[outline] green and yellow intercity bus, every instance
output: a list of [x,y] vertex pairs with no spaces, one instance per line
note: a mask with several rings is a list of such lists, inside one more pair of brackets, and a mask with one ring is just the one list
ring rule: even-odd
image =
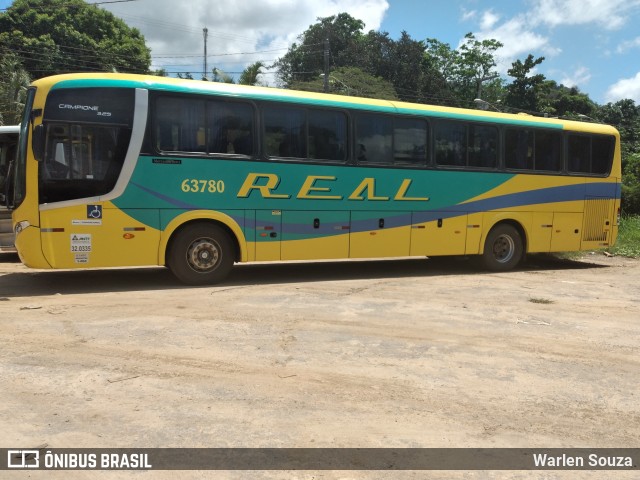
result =
[[185,284],[205,284],[222,280],[236,262],[458,255],[477,256],[488,270],[513,269],[530,252],[576,251],[612,246],[617,236],[620,201],[621,164],[619,134],[613,127],[592,123],[286,90],[124,74],[71,74],[39,79],[30,88],[21,127],[19,151],[12,177],[10,197],[18,254],[27,266],[38,268],[80,268],[165,265]]

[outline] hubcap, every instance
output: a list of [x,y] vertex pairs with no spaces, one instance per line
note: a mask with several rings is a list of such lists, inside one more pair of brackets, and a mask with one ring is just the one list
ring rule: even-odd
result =
[[187,262],[192,269],[198,272],[204,272],[209,271],[215,268],[220,258],[220,250],[218,244],[209,238],[200,238],[191,243],[187,252]]
[[495,241],[493,245],[493,250],[494,258],[500,263],[506,263],[510,261],[515,254],[515,243],[512,237],[508,235],[500,235]]

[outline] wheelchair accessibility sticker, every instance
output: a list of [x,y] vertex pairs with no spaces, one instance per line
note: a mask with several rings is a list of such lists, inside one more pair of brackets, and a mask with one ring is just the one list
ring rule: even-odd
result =
[[102,219],[102,206],[100,205],[87,205],[87,219]]
[[102,226],[102,205],[86,205],[86,219],[75,219],[71,221],[72,225],[98,226]]

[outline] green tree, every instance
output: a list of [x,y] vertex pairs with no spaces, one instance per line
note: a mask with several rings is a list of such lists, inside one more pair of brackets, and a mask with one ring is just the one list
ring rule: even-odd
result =
[[633,153],[626,155],[623,168],[622,189],[622,199],[621,201],[623,213],[627,214],[640,215],[640,153]]
[[508,75],[514,78],[511,84],[507,85],[504,103],[509,107],[518,110],[523,110],[533,112],[539,112],[543,110],[540,107],[540,99],[544,89],[546,78],[543,74],[530,75],[532,70],[543,62],[545,58],[541,57],[534,59],[533,55],[529,54],[524,62],[517,60],[512,63],[512,67],[507,71]]
[[263,62],[257,61],[244,69],[239,78],[238,83],[242,85],[258,85],[259,82],[258,77],[261,72],[261,69],[265,66]]
[[598,105],[590,99],[588,95],[583,93],[576,87],[567,87],[563,85],[558,85],[554,80],[545,80],[537,91],[536,107],[538,111],[554,116],[578,120],[591,119],[595,114]]
[[[499,76],[495,70],[496,64],[495,51],[504,45],[500,42],[493,39],[477,40],[472,33],[468,33],[459,48],[454,50],[450,45],[433,38],[426,39],[425,56],[427,63],[437,70],[449,87],[449,101],[451,105],[468,107],[473,105],[474,98],[482,97],[481,92],[484,87],[485,82],[494,80],[494,86],[500,85]],[[489,99],[495,101],[495,98]]]
[[476,98],[481,97],[481,90],[484,82],[493,80],[498,78],[499,76],[495,70],[496,65],[495,52],[504,45],[495,39],[486,39],[481,41],[477,40],[472,33],[468,33],[465,37],[464,43],[459,47],[458,88],[463,98],[463,101],[470,103]]
[[0,124],[7,125],[14,125],[20,122],[27,89],[31,81],[28,74],[22,67],[16,56],[12,55],[6,55],[0,63],[0,71],[2,76],[0,82]]
[[150,52],[145,43],[144,38],[137,29],[128,27],[122,20],[117,18],[111,13],[96,6],[91,5],[82,0],[16,0],[5,12],[0,14],[0,51],[12,51],[19,57],[23,66],[33,79],[53,74],[77,71],[113,71],[139,73],[148,73],[150,64]]
[[620,133],[623,177],[622,182],[622,210],[628,214],[640,215],[640,108],[632,99],[624,99],[613,103],[609,103],[597,108],[595,115],[598,119],[617,128]]
[[280,81],[284,87],[309,88],[317,89],[318,80],[325,70],[325,40],[328,39],[330,73],[337,78],[335,72],[342,68],[352,68],[359,72],[351,82],[356,85],[364,73],[374,79],[384,79],[392,85],[391,94],[387,85],[366,89],[357,88],[363,91],[379,90],[385,95],[406,101],[419,102],[446,103],[446,91],[448,87],[441,74],[425,56],[425,42],[413,40],[406,32],[402,32],[399,40],[392,39],[387,32],[370,31],[363,34],[364,23],[345,13],[320,19],[299,36],[300,43],[292,46],[287,53],[274,64]]
[[602,122],[614,126],[619,130],[621,137],[623,159],[629,155],[640,153],[640,106],[636,106],[635,102],[630,99],[624,99],[613,103],[609,103],[598,107],[594,115]]
[[[433,80],[442,78],[437,71],[433,70],[424,57],[425,46],[424,42],[414,40],[407,33],[403,31],[399,40],[395,41],[389,37],[388,33],[370,31],[369,33],[360,37],[352,44],[354,64],[363,71],[375,77],[379,77],[391,82],[400,100],[414,102],[427,102],[429,98],[437,96],[439,89]],[[440,82],[441,87],[444,82]]]
[[324,41],[328,40],[329,65],[332,67],[347,66],[351,64],[352,56],[354,51],[350,46],[354,40],[361,36],[364,22],[356,19],[345,13],[323,18],[319,18],[317,23],[311,26],[298,37],[300,43],[294,43],[285,55],[274,63],[278,77],[283,86],[287,87],[294,82],[304,82],[313,81],[318,75],[324,71],[325,59],[324,54],[326,45]]
[[214,67],[212,70],[212,76],[213,74],[212,81],[215,82],[224,83],[228,83],[232,84],[235,83],[233,77],[229,74],[218,68]]
[[[329,87],[328,93],[341,95],[383,99],[390,100],[399,100],[392,83],[382,78],[373,76],[355,67],[341,67],[331,71],[328,83]],[[291,84],[291,88],[297,90],[322,92],[324,85],[324,78],[319,77],[306,82],[295,82]]]

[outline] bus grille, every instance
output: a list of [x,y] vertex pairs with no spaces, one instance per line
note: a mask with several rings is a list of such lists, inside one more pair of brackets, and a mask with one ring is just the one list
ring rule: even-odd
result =
[[609,216],[610,200],[606,198],[592,197],[587,197],[586,201],[583,234],[583,241],[598,241],[603,242],[607,240],[608,233],[609,229],[605,227]]

